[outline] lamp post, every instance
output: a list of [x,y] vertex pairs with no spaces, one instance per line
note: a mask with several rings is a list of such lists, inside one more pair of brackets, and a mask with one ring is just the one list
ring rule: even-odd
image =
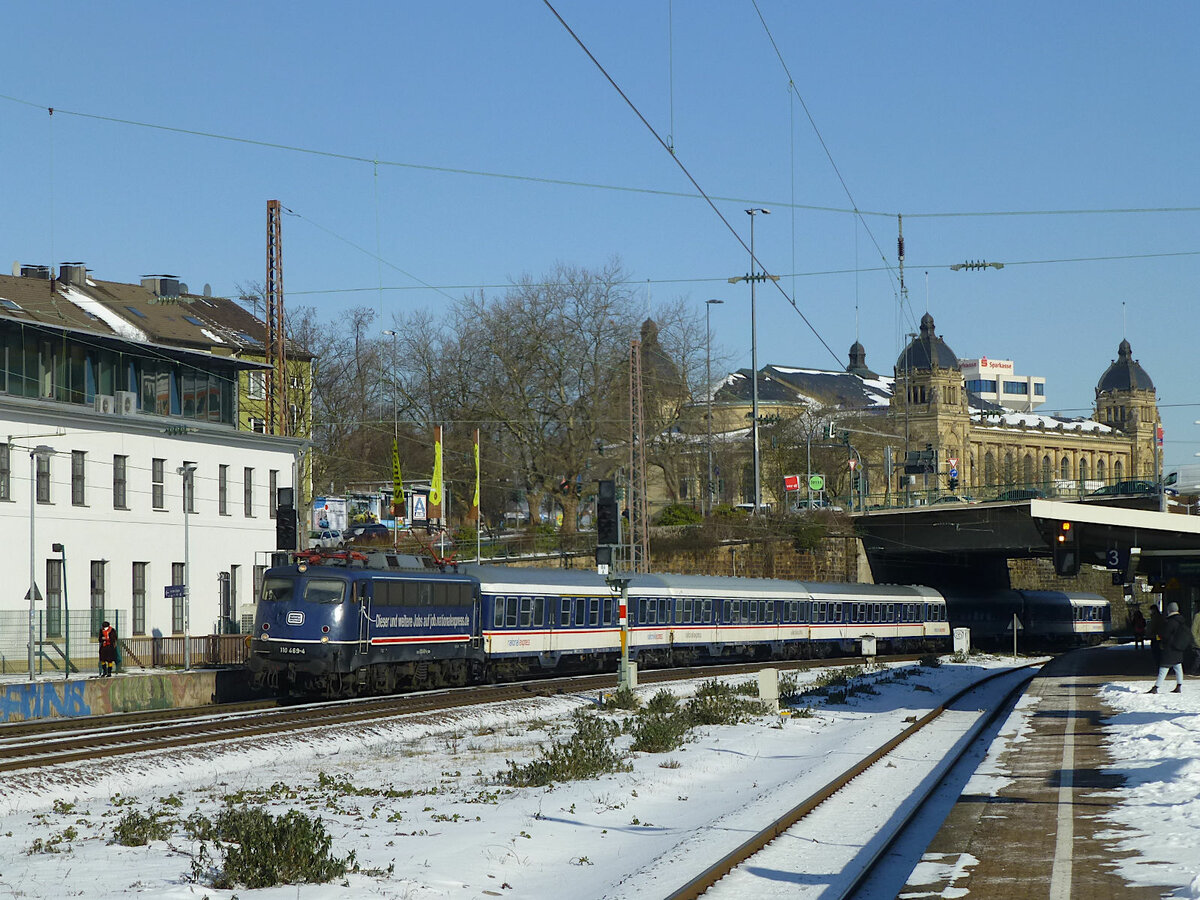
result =
[[184,529],[183,610],[184,669],[190,671],[190,605],[189,528],[190,500],[193,495],[195,463],[188,463],[177,468],[177,473],[181,476],[183,485],[182,496],[183,521]]
[[712,439],[712,395],[713,391],[711,377],[711,337],[710,314],[712,305],[722,305],[725,301],[718,299],[708,299],[706,303],[706,385],[707,407],[707,478],[706,487],[707,513],[711,515],[714,497]]
[[754,223],[756,214],[769,214],[769,210],[762,208],[753,208],[745,211],[750,217],[750,252],[751,270],[750,274],[751,300],[752,374],[752,427],[753,447],[754,515],[759,513],[761,502],[761,483],[759,418],[758,405],[756,319],[756,259],[754,249]]
[[29,681],[34,680],[35,652],[35,604],[39,593],[36,581],[35,517],[38,491],[38,477],[37,468],[39,463],[45,463],[48,467],[48,461],[54,454],[54,449],[46,445],[39,445],[30,452],[30,571],[29,588],[28,653]]
[[[393,383],[392,387],[393,409],[393,454],[398,454],[398,402],[396,388],[394,381],[396,374],[396,348],[397,332],[393,330],[385,330],[381,332],[386,336],[390,336],[392,340],[392,373]],[[397,512],[397,498],[393,492],[392,505],[394,548],[398,550],[399,518]]]

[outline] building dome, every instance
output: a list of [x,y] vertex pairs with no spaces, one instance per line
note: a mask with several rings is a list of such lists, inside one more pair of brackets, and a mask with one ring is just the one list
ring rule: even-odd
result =
[[1098,382],[1096,389],[1098,395],[1115,391],[1145,390],[1155,391],[1153,382],[1138,362],[1132,358],[1130,343],[1124,338],[1119,345],[1117,360],[1113,361]]
[[865,379],[874,379],[878,377],[876,373],[870,370],[867,366],[865,360],[865,349],[861,343],[856,340],[849,350],[849,363],[846,369],[848,373],[853,374]]
[[933,317],[927,312],[921,319],[919,336],[909,343],[896,362],[896,373],[917,370],[930,370],[934,368],[958,369],[958,358],[952,350],[935,332]]

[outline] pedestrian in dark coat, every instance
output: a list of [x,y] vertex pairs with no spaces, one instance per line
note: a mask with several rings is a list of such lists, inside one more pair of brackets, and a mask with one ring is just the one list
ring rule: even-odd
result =
[[1161,665],[1162,643],[1162,632],[1164,619],[1157,605],[1152,605],[1148,630],[1150,643],[1155,669]]
[[101,677],[111,677],[116,660],[117,648],[117,635],[115,630],[108,621],[104,621],[99,633],[99,657],[101,672]]
[[1135,609],[1132,618],[1132,629],[1135,640],[1135,647],[1140,648],[1144,647],[1147,624],[1140,607]]
[[1148,693],[1157,693],[1164,684],[1168,670],[1173,670],[1177,683],[1172,692],[1181,693],[1183,678],[1183,668],[1182,664],[1185,652],[1192,646],[1192,636],[1189,628],[1180,614],[1178,604],[1170,601],[1167,606],[1167,614],[1163,621],[1161,632],[1162,640],[1162,648],[1156,683]]

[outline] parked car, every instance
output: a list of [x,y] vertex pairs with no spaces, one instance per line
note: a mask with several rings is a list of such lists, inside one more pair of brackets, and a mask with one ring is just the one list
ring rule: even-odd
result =
[[1022,501],[1034,499],[1041,499],[1046,497],[1045,492],[1039,489],[1033,488],[1022,488],[1009,490],[999,493],[996,498],[997,501]]
[[956,503],[972,503],[976,502],[972,498],[962,495],[944,495],[932,501],[933,504]]
[[1151,482],[1143,480],[1125,480],[1106,485],[1092,492],[1087,496],[1147,495],[1157,494],[1158,486]]
[[391,540],[391,533],[387,526],[377,523],[359,524],[350,526],[344,534],[347,544]]
[[309,532],[309,547],[331,549],[341,548],[345,542],[342,531],[335,529],[323,529],[321,530],[314,530]]

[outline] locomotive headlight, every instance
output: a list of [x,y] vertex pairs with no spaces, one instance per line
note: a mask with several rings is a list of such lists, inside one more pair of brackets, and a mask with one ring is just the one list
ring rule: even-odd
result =
[[328,635],[323,635],[321,639],[321,643],[328,643],[329,639]]

